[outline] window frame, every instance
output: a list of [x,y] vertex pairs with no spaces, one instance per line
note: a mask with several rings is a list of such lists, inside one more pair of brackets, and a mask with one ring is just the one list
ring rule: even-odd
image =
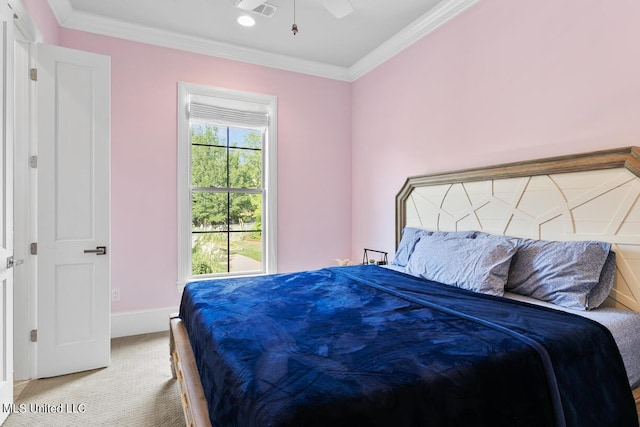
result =
[[[275,274],[277,267],[277,97],[274,96],[182,82],[178,82],[177,157],[177,181],[178,273],[177,283],[180,288],[189,281],[252,275]],[[238,272],[194,276],[191,272],[191,189],[191,129],[188,108],[189,99],[191,95],[211,97],[216,99],[216,104],[229,104],[229,108],[233,108],[235,102],[240,101],[258,104],[268,109],[270,121],[265,133],[263,151],[263,179],[264,183],[263,204],[263,226],[262,230],[263,248],[263,269],[260,273],[250,272],[246,273]]]

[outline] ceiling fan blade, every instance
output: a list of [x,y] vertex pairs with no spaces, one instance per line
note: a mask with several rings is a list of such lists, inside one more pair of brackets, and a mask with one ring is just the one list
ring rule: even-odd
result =
[[322,0],[324,7],[334,16],[339,19],[344,17],[348,15],[354,11],[353,7],[349,0]]
[[243,10],[250,11],[256,8],[265,2],[265,0],[242,0],[235,6]]

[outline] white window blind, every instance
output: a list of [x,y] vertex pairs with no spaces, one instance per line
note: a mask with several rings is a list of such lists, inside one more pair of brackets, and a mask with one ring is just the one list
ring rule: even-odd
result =
[[188,115],[189,119],[203,120],[229,126],[256,128],[266,128],[269,124],[269,113],[266,105],[262,106],[258,106],[240,101],[230,100],[223,105],[216,105],[215,100],[209,101],[203,97],[193,97],[189,99],[188,108]]

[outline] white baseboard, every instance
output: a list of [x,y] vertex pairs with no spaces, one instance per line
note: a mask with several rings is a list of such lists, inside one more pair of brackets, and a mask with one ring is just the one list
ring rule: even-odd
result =
[[111,318],[111,338],[123,337],[148,333],[160,332],[169,330],[169,315],[178,312],[178,307],[167,307],[158,309],[139,311],[112,313]]

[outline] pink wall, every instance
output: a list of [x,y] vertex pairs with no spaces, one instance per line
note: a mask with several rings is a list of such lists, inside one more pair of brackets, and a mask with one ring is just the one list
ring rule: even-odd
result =
[[[336,265],[333,258],[347,258],[350,253],[351,184],[350,127],[351,121],[350,84],[346,83],[108,37],[59,28],[59,41],[62,46],[111,56],[112,97],[111,116],[112,127],[111,156],[112,286],[121,288],[121,301],[111,304],[114,312],[177,306],[179,302],[177,287],[176,125],[177,81],[183,81],[278,96],[278,270],[282,272]],[[31,2],[29,11],[44,4]]]
[[613,3],[599,0],[528,1],[494,0],[482,1],[352,84],[353,201],[352,256],[359,256],[362,246],[394,251],[395,196],[408,176],[543,157],[640,144],[640,1],[620,0]]
[[[635,0],[619,0],[614,4],[600,0],[526,1],[496,0],[482,1],[359,80],[349,84],[74,31],[59,29],[60,44],[112,56],[112,173],[113,285],[122,288],[122,302],[114,305],[114,312],[176,305],[175,158],[175,93],[177,80],[277,95],[279,100],[279,270],[286,271],[330,265],[335,257],[359,258],[363,247],[394,250],[394,198],[407,176],[636,144],[640,141],[640,4]],[[30,12],[46,2],[25,0]],[[154,253],[140,254],[141,244],[154,248]],[[140,105],[148,112],[139,114]]]

